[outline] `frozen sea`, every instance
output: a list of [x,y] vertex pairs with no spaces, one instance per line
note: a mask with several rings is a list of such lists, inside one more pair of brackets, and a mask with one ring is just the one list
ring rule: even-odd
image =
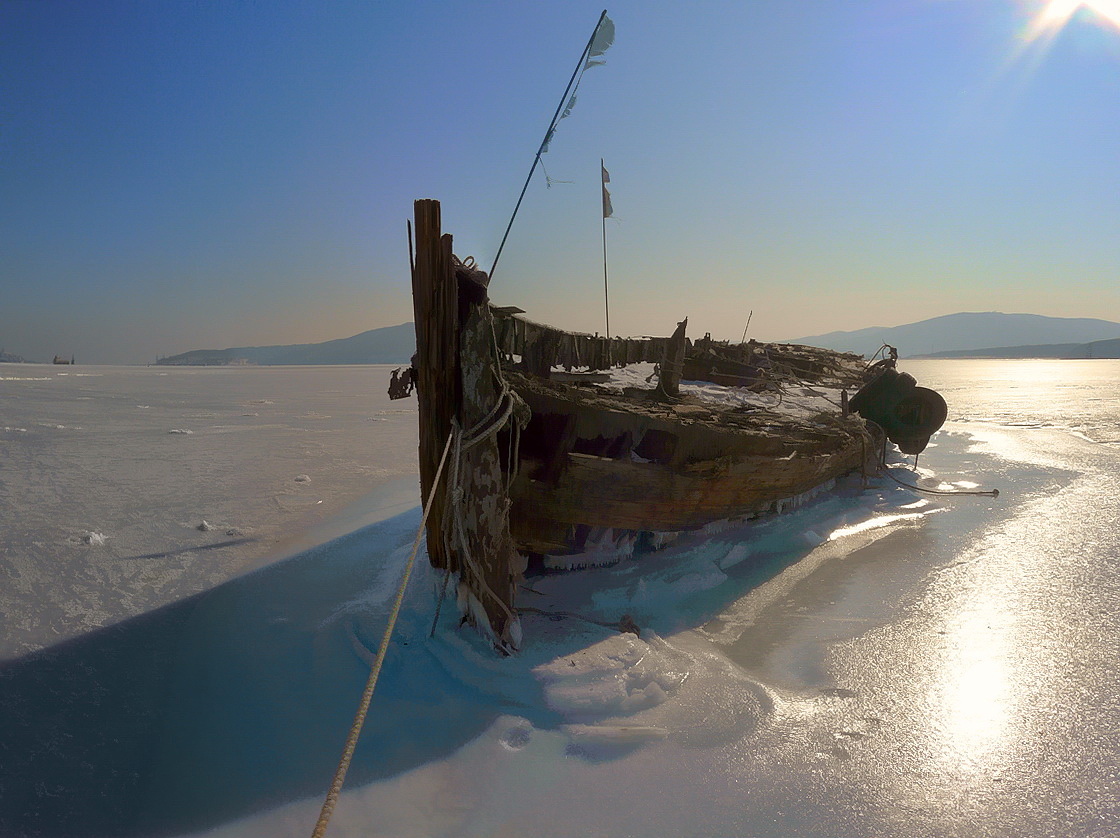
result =
[[[1096,361],[908,361],[900,366],[947,397],[951,418],[918,462],[898,460],[889,471],[896,480],[944,492],[999,488],[999,497],[918,493],[885,476],[864,487],[856,479],[790,514],[681,540],[665,550],[600,570],[531,578],[522,654],[496,659],[447,609],[430,639],[438,578],[419,563],[329,836],[1112,836],[1120,830],[1120,361]],[[0,365],[0,836],[309,836],[337,761],[419,522],[414,401],[387,401],[388,368],[149,368]],[[603,628],[625,612],[642,627],[641,638]]]

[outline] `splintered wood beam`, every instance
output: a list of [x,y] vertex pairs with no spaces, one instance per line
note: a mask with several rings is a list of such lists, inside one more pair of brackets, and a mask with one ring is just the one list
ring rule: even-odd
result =
[[671,398],[679,397],[679,388],[683,367],[686,348],[686,340],[685,333],[687,326],[687,317],[676,325],[677,326],[667,345],[664,357],[661,361],[659,387],[662,393]]
[[[416,361],[419,420],[419,459],[422,501],[431,493],[440,458],[451,428],[451,420],[458,408],[459,395],[457,289],[452,266],[450,235],[441,236],[441,217],[439,201],[424,199],[415,201],[416,256],[412,279],[417,351]],[[445,549],[443,536],[446,513],[446,492],[440,491],[434,498],[427,525],[427,549],[432,566],[455,571],[459,569]]]

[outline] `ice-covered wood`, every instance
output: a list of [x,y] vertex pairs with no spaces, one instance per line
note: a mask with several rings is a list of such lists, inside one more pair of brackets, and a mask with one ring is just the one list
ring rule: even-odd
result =
[[[462,532],[457,548],[469,553],[464,579],[480,601],[491,630],[502,645],[512,648],[519,646],[519,628],[514,610],[515,584],[523,569],[509,530],[509,499],[496,434],[483,428],[480,440],[464,452],[459,467],[459,488],[462,492],[462,501],[457,512]],[[460,422],[466,432],[476,428],[498,409],[499,417],[514,396],[502,390],[494,348],[490,316],[484,288],[466,277],[460,279],[460,310],[466,316],[459,333],[461,388]]]

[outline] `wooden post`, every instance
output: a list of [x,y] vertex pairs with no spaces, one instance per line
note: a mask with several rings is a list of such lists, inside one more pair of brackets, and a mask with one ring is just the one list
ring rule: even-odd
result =
[[[419,418],[419,462],[423,503],[431,492],[440,457],[451,429],[451,419],[457,412],[459,397],[457,290],[451,261],[451,236],[441,236],[440,204],[437,200],[415,200],[416,256],[412,279],[417,351],[416,365]],[[441,491],[433,501],[427,525],[427,545],[430,562],[435,567],[455,571],[459,570],[445,549],[443,536],[446,511],[446,493]]]
[[[485,611],[489,627],[501,648],[516,649],[521,643],[520,625],[514,607],[517,580],[524,571],[524,564],[514,545],[509,526],[510,503],[501,461],[496,433],[484,432],[483,436],[464,452],[460,468],[460,483],[463,501],[458,513],[465,543],[455,543],[455,548],[468,553],[472,570],[464,573],[464,581]],[[473,429],[490,416],[503,399],[513,400],[512,394],[504,394],[496,371],[497,359],[493,352],[491,318],[485,287],[460,271],[459,290],[460,310],[464,317],[459,333],[461,388],[462,395],[460,421],[465,431]],[[478,273],[477,280],[485,279],[485,274]],[[503,401],[498,415],[505,413]],[[460,564],[469,564],[464,557]],[[472,578],[476,571],[481,578]]]
[[669,341],[663,358],[660,365],[659,388],[663,394],[671,398],[677,398],[679,394],[679,384],[681,377],[686,347],[686,340],[685,333],[687,326],[687,317],[680,322]]
[[491,635],[500,648],[510,650],[520,646],[520,625],[513,607],[516,581],[524,569],[509,531],[509,500],[494,428],[480,427],[503,397],[492,346],[492,330],[484,274],[454,267],[451,235],[441,235],[440,204],[432,199],[415,202],[416,256],[413,272],[413,293],[417,343],[417,384],[419,415],[421,487],[425,498],[431,493],[435,475],[454,418],[464,433],[460,462],[450,461],[433,500],[427,526],[428,554],[433,566],[455,572],[478,605],[468,604],[468,620],[488,623],[478,628]]

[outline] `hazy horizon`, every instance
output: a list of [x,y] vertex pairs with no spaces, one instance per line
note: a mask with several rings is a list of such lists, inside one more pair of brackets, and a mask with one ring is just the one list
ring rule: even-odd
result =
[[[612,331],[620,335],[666,332],[685,315],[692,333],[737,340],[751,311],[751,335],[764,340],[909,323],[960,311],[1015,311],[1119,321],[1118,267],[1120,35],[1106,5],[996,0],[980,3],[924,2],[701,4],[649,7],[629,0],[607,7],[618,33],[602,67],[590,68],[529,189],[491,286],[494,302],[522,306],[530,318],[578,331],[603,331],[603,253],[599,161],[610,171],[614,216],[606,222]],[[432,5],[284,2],[266,7],[114,2],[93,5],[7,4],[0,6],[0,106],[0,348],[31,360],[75,355],[82,363],[139,363],[195,349],[322,342],[412,320],[406,226],[414,198],[438,198],[457,253],[489,268],[540,140],[603,6],[591,3]]]
[[[957,323],[949,332],[936,339],[942,346],[927,351],[960,351],[968,349],[1009,348],[1020,346],[1070,345],[1114,341],[1120,336],[1092,337],[1082,334],[1062,332],[1058,334],[1051,333],[1055,327],[1068,329],[1074,320],[1113,325],[1120,328],[1120,323],[1094,318],[1053,318],[1028,313],[996,312],[958,312],[951,314],[896,326],[877,325],[857,330],[839,330],[818,335],[784,336],[775,340],[782,342],[826,339],[819,345],[871,355],[872,348],[861,349],[836,343],[846,336],[852,340],[865,339],[862,333],[884,331],[900,328],[931,326],[942,321],[993,315],[997,318],[1028,318],[1041,317],[1043,322],[1032,327],[1021,323],[1008,324],[1000,329],[1003,340],[992,340],[996,336],[990,331],[998,322],[978,327],[989,330],[984,339],[977,342],[964,341],[970,346],[949,346],[953,341],[952,332],[975,327]],[[275,344],[255,346],[243,343],[229,346],[199,346],[175,355],[185,355],[194,352],[218,352],[242,349],[249,350],[285,349],[301,346],[320,346],[326,343],[344,343],[372,332],[415,325],[411,321],[379,327],[351,335],[329,338],[324,341],[305,344]],[[278,362],[269,360],[266,365],[282,365],[293,363],[298,366],[321,364],[332,365],[351,362],[323,361]],[[119,362],[114,365],[133,366],[149,364],[162,358],[177,357],[173,355],[161,355],[156,358],[127,362]],[[899,347],[903,349],[903,357],[919,357],[925,354],[900,340]],[[48,363],[50,358],[25,358],[28,363]],[[391,365],[400,361],[369,361],[374,364]],[[923,346],[930,339],[926,334],[920,340]],[[1013,329],[1010,334],[1001,330],[1007,328]],[[690,333],[689,337],[694,338],[699,334]]]

